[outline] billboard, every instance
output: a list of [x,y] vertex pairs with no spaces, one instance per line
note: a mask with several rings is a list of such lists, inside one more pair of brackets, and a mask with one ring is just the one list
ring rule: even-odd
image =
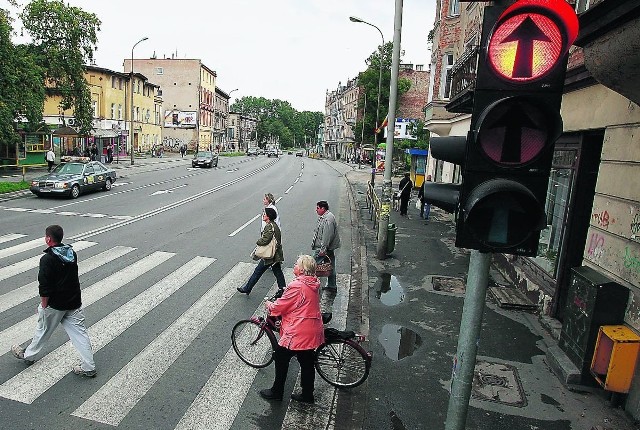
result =
[[195,128],[197,125],[197,111],[189,111],[167,110],[164,117],[164,127],[183,128]]
[[[417,140],[416,133],[414,129],[417,125],[418,120],[411,118],[395,118],[394,135],[394,139],[406,139]],[[386,132],[387,128],[385,126],[384,130],[386,138]]]

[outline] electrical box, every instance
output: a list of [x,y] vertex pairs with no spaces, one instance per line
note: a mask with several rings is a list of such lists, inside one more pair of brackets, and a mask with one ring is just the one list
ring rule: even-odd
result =
[[632,380],[640,347],[640,337],[625,325],[600,326],[591,366],[591,373],[599,384],[607,391],[619,393],[628,393]]

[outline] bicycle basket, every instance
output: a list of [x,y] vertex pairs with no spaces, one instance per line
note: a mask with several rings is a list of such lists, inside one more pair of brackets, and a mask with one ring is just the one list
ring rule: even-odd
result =
[[316,276],[319,277],[328,277],[330,276],[332,271],[332,267],[331,260],[326,256],[324,256],[322,260],[316,264]]

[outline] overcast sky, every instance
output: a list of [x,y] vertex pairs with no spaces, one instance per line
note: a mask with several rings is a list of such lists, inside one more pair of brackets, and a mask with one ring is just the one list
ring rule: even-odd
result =
[[[217,73],[217,86],[227,93],[236,88],[231,100],[245,96],[255,96],[289,101],[296,110],[324,111],[325,91],[334,89],[366,68],[364,61],[381,44],[381,37],[376,29],[365,24],[349,22],[349,16],[356,16],[379,27],[386,41],[393,40],[395,0],[229,0],[153,1],[119,0],[65,0],[70,4],[96,14],[102,22],[95,65],[121,72],[124,58],[131,58],[131,47],[144,36],[150,38],[136,46],[134,58],[146,58],[155,54],[159,58],[169,58],[177,53],[177,58],[197,58]],[[436,0],[404,0],[401,48],[405,51],[402,61],[406,63],[421,64],[428,68],[430,56],[427,45],[427,35],[433,27]]]

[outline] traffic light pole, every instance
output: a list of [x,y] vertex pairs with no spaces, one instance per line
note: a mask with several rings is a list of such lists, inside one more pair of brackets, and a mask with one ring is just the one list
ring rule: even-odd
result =
[[392,183],[391,179],[392,171],[392,161],[396,106],[400,56],[403,0],[395,0],[395,7],[394,30],[393,45],[392,64],[390,88],[386,148],[384,175],[379,223],[378,224],[377,258],[380,260],[386,260],[388,228],[392,194]]
[[467,416],[481,329],[487,289],[490,263],[492,254],[472,250],[470,260],[467,285],[465,295],[456,355],[454,357],[451,385],[451,393],[449,399],[445,430],[464,430]]

